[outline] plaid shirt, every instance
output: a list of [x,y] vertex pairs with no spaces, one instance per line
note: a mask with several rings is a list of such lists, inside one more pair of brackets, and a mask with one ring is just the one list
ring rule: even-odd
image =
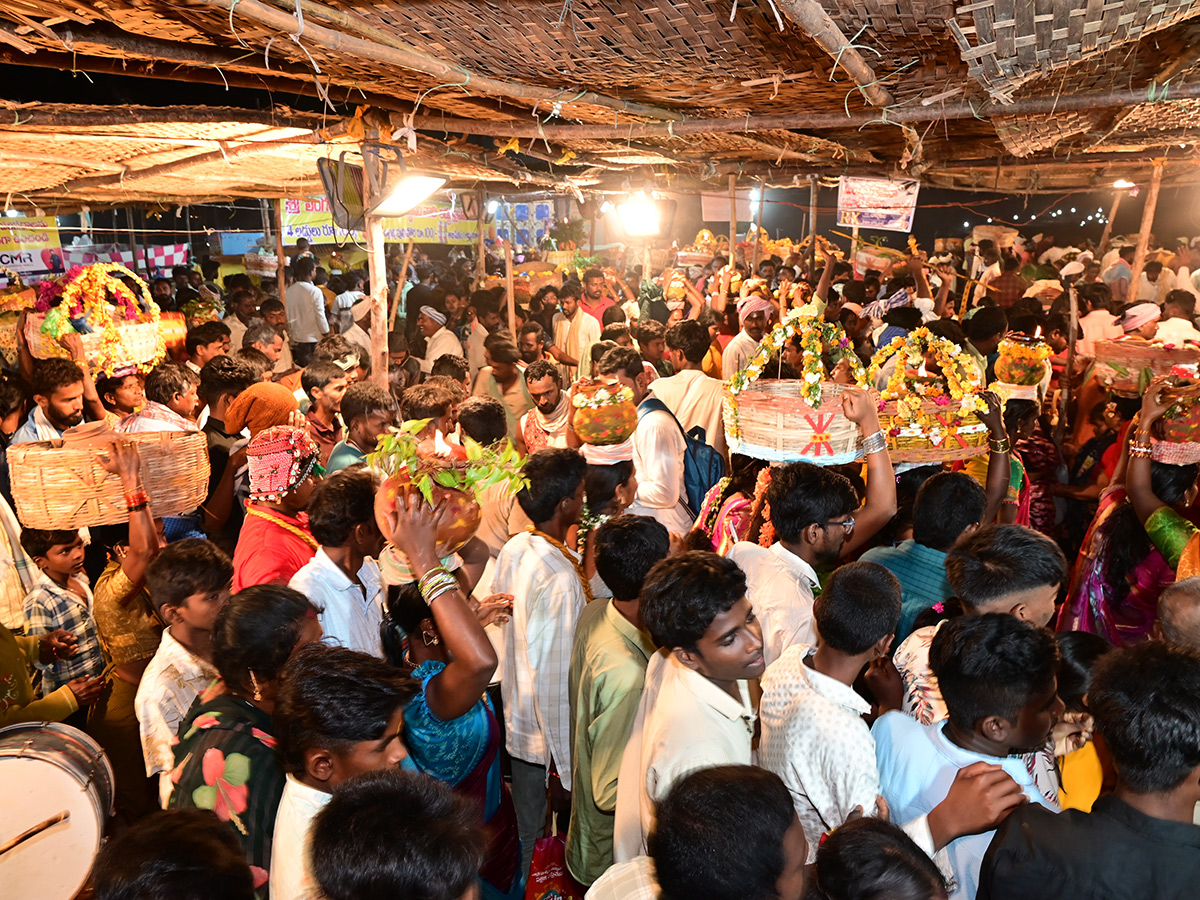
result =
[[78,579],[85,589],[86,598],[81,598],[71,591],[58,585],[44,574],[40,574],[33,588],[24,599],[26,633],[31,636],[39,636],[61,628],[78,637],[77,653],[70,658],[36,666],[43,671],[42,685],[44,694],[48,695],[71,680],[82,677],[97,677],[103,673],[106,665],[97,630],[91,611],[92,597],[90,589],[82,578]]

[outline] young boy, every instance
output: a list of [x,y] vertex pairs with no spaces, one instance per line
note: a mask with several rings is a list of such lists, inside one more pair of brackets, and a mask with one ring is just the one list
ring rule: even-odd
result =
[[315,641],[296,651],[284,669],[274,714],[279,753],[287,778],[275,819],[269,883],[273,900],[303,900],[315,894],[309,850],[309,836],[312,820],[328,802],[332,791],[346,780],[362,773],[395,769],[407,756],[403,739],[403,716],[406,705],[417,694],[418,684],[398,669],[374,657]]
[[407,389],[403,394],[400,405],[401,419],[405,421],[428,419],[430,423],[422,435],[432,434],[432,430],[440,431],[444,436],[453,433],[455,426],[455,397],[448,384],[427,382]]
[[[929,813],[945,798],[958,771],[979,761],[1000,765],[1016,781],[1029,801],[1057,811],[1041,793],[1023,759],[1012,754],[1030,752],[1044,746],[1064,706],[1057,696],[1058,649],[1052,633],[1010,615],[995,613],[965,616],[944,623],[933,640],[929,657],[939,681],[949,716],[945,722],[923,725],[899,712],[886,713],[873,727],[882,793],[893,820],[903,822]],[[957,885],[949,900],[975,900],[981,863],[993,831],[955,838],[945,848]]]
[[76,636],[76,653],[68,657],[59,657],[49,664],[37,663],[42,672],[42,695],[49,696],[63,686],[82,678],[101,683],[106,664],[92,612],[92,595],[83,571],[85,551],[84,542],[78,531],[23,529],[19,541],[41,572],[33,588],[24,599],[25,631],[28,636],[37,637],[62,629]]
[[1115,766],[1118,780],[1114,792],[1100,797],[1089,813],[1071,809],[1055,815],[1034,804],[1017,811],[998,829],[983,861],[978,898],[984,900],[1018,897],[1027,900],[1079,900],[1087,898],[1180,900],[1195,897],[1200,879],[1200,829],[1193,824],[1194,811],[1200,799],[1200,656],[1153,641],[1113,651],[1098,662],[1088,694],[1088,706]]
[[311,533],[321,545],[314,557],[292,577],[288,586],[306,595],[318,609],[326,641],[382,658],[380,631],[382,616],[381,580],[377,559],[384,546],[384,537],[375,521],[374,502],[379,480],[370,472],[362,469],[340,470],[317,486],[307,508]]
[[512,787],[522,845],[522,871],[527,871],[537,837],[543,832],[546,818],[546,788],[550,771],[556,770],[564,790],[571,790],[570,713],[568,674],[575,625],[591,594],[578,555],[565,544],[568,530],[579,522],[583,504],[583,481],[587,463],[577,451],[549,449],[528,456],[524,471],[530,485],[517,494],[518,503],[534,524],[534,529],[515,535],[505,545],[496,562],[492,590],[513,596],[513,618],[507,630],[501,682],[507,745],[512,761]]
[[694,770],[719,765],[749,765],[756,716],[747,683],[764,674],[762,630],[746,597],[746,578],[734,562],[707,551],[690,551],[660,561],[649,573],[641,591],[639,611],[655,643],[661,648],[648,665],[644,690],[628,743],[624,749],[617,789],[613,854],[619,863],[645,854],[646,838],[653,823],[653,805],[665,796],[675,782]]
[[321,449],[321,466],[327,466],[332,449],[343,439],[344,433],[342,421],[338,414],[349,383],[346,372],[333,362],[323,360],[314,362],[302,372],[301,385],[310,402],[306,416],[308,433]]
[[119,433],[139,433],[157,431],[191,432],[198,430],[194,420],[198,400],[199,375],[188,368],[169,363],[161,363],[148,373],[145,382],[146,405],[139,411],[121,420],[115,428]]
[[212,661],[211,633],[218,613],[229,598],[233,567],[228,557],[211,542],[187,538],[164,548],[147,570],[146,585],[155,611],[166,626],[158,649],[144,671],[136,693],[135,704],[147,774],[159,776],[159,796],[164,807],[171,793],[170,773],[174,766],[174,746],[178,728],[196,697],[218,676]]
[[367,454],[374,451],[379,437],[395,424],[396,405],[388,390],[369,383],[356,383],[349,386],[342,398],[341,411],[346,429],[346,437],[333,448],[328,458],[327,472],[331,473],[364,460]]
[[593,884],[613,862],[613,829],[621,755],[636,715],[650,658],[656,647],[644,627],[638,599],[649,571],[669,551],[669,536],[665,527],[650,517],[622,515],[603,523],[595,533],[596,570],[613,593],[612,601],[596,600],[584,609],[575,632],[569,675],[569,692],[572,710],[571,728],[573,801],[567,839],[566,862],[572,876],[583,885]]

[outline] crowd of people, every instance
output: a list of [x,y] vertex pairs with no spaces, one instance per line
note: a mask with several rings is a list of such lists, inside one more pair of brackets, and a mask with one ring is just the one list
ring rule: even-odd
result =
[[[108,422],[114,434],[98,463],[122,484],[129,521],[80,531],[23,529],[15,517],[8,467],[0,468],[0,610],[0,724],[62,720],[97,739],[114,767],[117,811],[91,877],[99,900],[166,896],[329,900],[521,898],[558,849],[557,893],[597,900],[799,900],[1191,897],[1200,869],[1200,579],[1196,468],[1151,459],[1151,428],[1168,408],[1157,381],[1139,398],[1112,397],[1087,371],[1095,340],[1191,340],[1196,299],[1190,241],[1133,287],[1125,248],[1106,266],[1099,253],[1028,239],[1002,251],[985,243],[973,262],[915,254],[893,269],[858,274],[825,243],[818,271],[796,257],[646,273],[598,266],[510,304],[502,289],[469,289],[469,258],[395,271],[403,314],[388,337],[388,373],[370,370],[370,306],[361,272],[329,274],[306,245],[296,249],[283,298],[267,296],[246,277],[186,273],[153,287],[165,306],[205,293],[223,301],[227,315],[189,329],[184,355],[138,372],[96,377],[76,336],[61,340],[69,358],[34,359],[22,342],[19,372],[0,381],[0,426],[6,446],[56,439],[84,421]],[[722,416],[727,379],[746,366],[774,325],[795,308],[840,327],[861,358],[920,325],[956,344],[991,385],[1000,341],[1011,332],[1044,339],[1054,352],[1035,400],[986,395],[987,453],[965,465],[893,466],[869,391],[848,387],[842,412],[862,431],[864,459],[851,465],[773,464],[729,451]],[[450,548],[439,535],[454,513],[412,490],[377,510],[382,476],[370,453],[403,422],[441,446],[516,447],[525,486],[482,490],[476,536]],[[185,514],[157,516],[134,435],[158,431],[204,435],[211,465],[205,502]],[[576,400],[600,385],[627,396],[638,412],[626,441],[589,444]],[[801,377],[799,340],[764,366],[763,379]],[[1081,317],[1072,369],[1064,288],[1076,292]]]

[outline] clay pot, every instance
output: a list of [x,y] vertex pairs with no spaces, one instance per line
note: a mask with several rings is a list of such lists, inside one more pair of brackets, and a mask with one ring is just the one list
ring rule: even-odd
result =
[[[474,536],[480,525],[482,516],[481,508],[470,492],[442,487],[434,483],[432,491],[435,505],[446,498],[446,512],[438,529],[436,551],[439,557],[449,556],[461,548]],[[395,509],[396,499],[402,491],[410,491],[420,496],[419,491],[411,484],[407,471],[386,478],[376,496],[375,511],[377,523],[386,536],[390,536],[387,516]]]

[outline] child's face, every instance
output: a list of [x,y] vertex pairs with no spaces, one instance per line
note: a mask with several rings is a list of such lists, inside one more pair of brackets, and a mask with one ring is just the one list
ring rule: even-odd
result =
[[1055,679],[1047,688],[1034,695],[1019,711],[1016,721],[1011,723],[1012,728],[1005,742],[1009,745],[1009,752],[1028,752],[1036,750],[1045,745],[1052,729],[1062,714],[1065,708],[1057,693],[1057,683]]
[[218,590],[197,592],[190,595],[178,606],[164,607],[164,618],[168,619],[168,624],[184,624],[193,631],[212,632],[218,614],[231,596],[231,585],[227,584]]
[[81,537],[77,535],[71,543],[52,545],[45,557],[39,557],[35,562],[49,575],[65,578],[77,574],[83,570],[85,551],[85,546]]
[[327,760],[315,760],[318,770],[315,774],[331,789],[347,779],[363,773],[395,769],[408,756],[403,740],[403,706],[396,708],[380,739],[354,742],[346,749],[330,753]]

